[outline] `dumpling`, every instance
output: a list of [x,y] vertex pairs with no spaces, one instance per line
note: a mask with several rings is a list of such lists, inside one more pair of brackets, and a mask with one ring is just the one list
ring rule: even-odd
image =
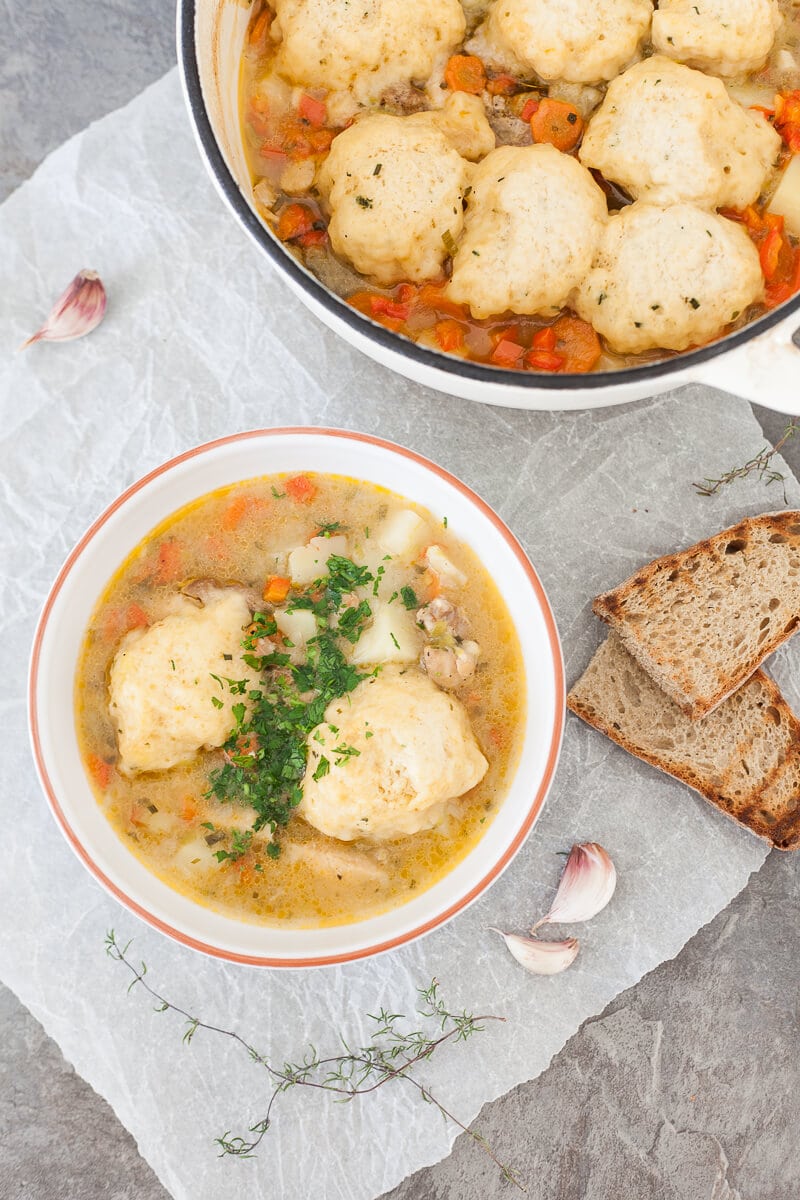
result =
[[221,688],[211,675],[256,683],[257,676],[241,661],[243,630],[251,621],[251,611],[241,591],[226,588],[201,607],[186,599],[178,611],[149,627],[131,632],[123,641],[111,665],[109,680],[109,710],[117,731],[121,771],[126,774],[167,769],[190,758],[198,749],[222,746],[236,724],[231,705],[245,701],[243,696],[233,696],[227,687]]
[[[386,667],[376,676],[361,683],[351,695],[333,702],[326,711],[326,720],[308,738],[308,761],[299,813],[325,835],[347,841],[362,837],[379,840],[401,837],[434,827],[444,816],[450,802],[462,796],[482,779],[489,765],[478,747],[464,708],[456,698],[443,692],[417,668]],[[350,747],[358,754],[337,755],[336,746]]]
[[639,353],[656,347],[679,350],[709,341],[764,293],[758,252],[741,226],[720,216],[685,204],[665,208],[637,202],[609,219],[592,268],[578,292],[574,306],[581,317],[592,324],[613,350],[623,353]]
[[723,82],[659,55],[637,64],[610,84],[603,104],[590,121],[579,152],[581,162],[623,187],[634,197],[665,205],[686,201],[704,207],[745,207],[756,200],[780,149],[780,137],[761,115],[748,112],[730,98]]
[[318,183],[327,199],[331,214],[328,232],[333,249],[353,264],[358,271],[385,285],[405,280],[421,281],[438,275],[449,252],[448,246],[459,237],[463,224],[463,198],[468,185],[469,165],[430,121],[374,113],[364,117],[335,138]]
[[763,66],[772,48],[782,18],[776,0],[661,0],[653,17],[652,38],[656,50],[669,57],[701,70],[724,76],[734,76],[756,70]]
[[653,11],[652,0],[594,0],[589,5],[582,0],[494,0],[487,18],[470,47],[491,65],[524,76],[534,73],[545,81],[559,80],[576,83],[590,83],[612,79],[634,59],[640,44],[649,30]]
[[455,302],[468,304],[474,317],[482,318],[508,311],[520,314],[551,314],[560,309],[589,268],[608,213],[604,193],[577,160],[545,144],[524,147],[500,147],[488,155],[474,170],[463,236],[455,254],[448,296]]
[[467,22],[459,0],[346,0],[275,0],[275,30],[282,38],[276,61],[277,71],[294,83],[341,91],[352,90],[362,102],[376,99],[390,85],[411,80],[427,80],[436,66],[462,42]]

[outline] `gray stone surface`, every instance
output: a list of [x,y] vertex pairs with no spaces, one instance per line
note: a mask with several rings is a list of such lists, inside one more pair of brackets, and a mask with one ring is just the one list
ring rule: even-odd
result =
[[[611,1004],[604,1014],[586,1024],[539,1078],[486,1107],[476,1125],[503,1159],[514,1166],[536,1200],[796,1200],[800,1193],[793,1098],[799,1083],[797,963],[800,959],[800,886],[796,858],[773,854],[743,894],[678,955]],[[173,8],[169,0],[74,0],[57,8],[46,0],[6,0],[0,29],[0,199],[26,178],[49,150],[81,127],[131,98],[173,64]],[[167,1196],[106,1104],[71,1069],[38,1024],[9,993],[0,988],[0,1197],[4,1200],[162,1200]],[[447,1161],[412,1177],[391,1194],[392,1200],[486,1200],[515,1193],[473,1143],[462,1137]],[[768,439],[779,438],[786,420],[758,409]],[[800,438],[786,451],[793,468],[800,471]]]

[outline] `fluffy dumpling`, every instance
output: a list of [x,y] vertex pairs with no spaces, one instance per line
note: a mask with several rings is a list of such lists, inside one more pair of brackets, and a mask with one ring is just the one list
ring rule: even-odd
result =
[[756,200],[780,149],[780,137],[761,115],[745,111],[737,102],[731,99],[722,81],[657,55],[633,67],[610,84],[604,102],[590,122],[579,153],[582,162],[625,188],[634,197],[665,205],[684,201],[711,208],[725,206],[743,208]]
[[227,589],[200,607],[187,600],[178,611],[143,630],[132,631],[123,641],[111,665],[109,680],[109,710],[117,731],[121,771],[126,774],[167,769],[191,757],[198,749],[217,747],[225,742],[236,724],[231,705],[242,702],[243,696],[232,696],[228,688],[221,688],[212,675],[256,682],[254,674],[241,660],[243,631],[252,618],[248,604],[239,590]]
[[318,183],[327,198],[331,215],[328,231],[333,249],[353,264],[358,271],[385,285],[404,280],[421,281],[439,275],[450,244],[459,236],[463,223],[463,201],[468,182],[469,165],[430,121],[373,113],[363,118],[335,138]]
[[782,18],[776,0],[661,0],[653,18],[652,38],[656,51],[695,68],[724,76],[733,76],[757,70],[764,64],[772,48]]
[[428,80],[436,65],[463,41],[467,21],[459,0],[280,0],[275,0],[275,32],[282,38],[276,61],[278,71],[293,83],[341,91],[350,90],[363,102],[378,98],[386,87],[409,80]]
[[490,64],[523,75],[534,73],[545,81],[559,80],[576,83],[590,83],[612,79],[634,59],[640,44],[649,30],[653,11],[652,0],[594,0],[589,5],[582,0],[494,0],[485,23],[478,32],[472,48]]
[[763,280],[757,250],[741,226],[716,214],[683,204],[665,208],[637,202],[609,219],[592,268],[578,292],[574,307],[582,318],[592,324],[614,351],[636,354],[657,347],[679,351],[710,340],[763,294]]
[[491,153],[474,169],[463,237],[454,256],[452,278],[447,292],[453,301],[468,304],[474,317],[482,318],[508,311],[520,314],[551,314],[560,308],[588,270],[607,216],[606,198],[589,173],[574,158],[543,144],[524,147],[500,147]]
[[[456,698],[441,691],[425,674],[415,668],[386,667],[376,676],[361,683],[350,696],[333,702],[326,711],[326,720],[308,738],[308,761],[299,813],[325,835],[347,841],[363,837],[380,840],[401,837],[434,827],[444,816],[448,805],[481,781],[489,765],[478,747],[464,708]],[[335,746],[348,746],[359,753],[337,757]]]

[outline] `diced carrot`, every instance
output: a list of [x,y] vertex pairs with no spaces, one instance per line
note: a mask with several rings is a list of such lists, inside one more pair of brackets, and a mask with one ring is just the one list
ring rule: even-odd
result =
[[454,55],[449,60],[445,69],[444,77],[447,85],[452,91],[460,91],[479,96],[486,86],[486,73],[482,61],[474,55]]
[[453,319],[438,321],[434,328],[434,332],[438,343],[441,349],[446,352],[452,352],[464,348],[465,336],[465,328]]
[[278,219],[277,232],[280,239],[284,241],[290,241],[312,231],[316,223],[316,218],[313,212],[307,207],[300,204],[292,203],[282,209]]
[[198,808],[196,800],[191,796],[188,795],[183,798],[181,812],[181,817],[184,821],[189,822],[194,821],[198,814]]
[[113,766],[94,753],[90,753],[87,757],[86,764],[90,775],[94,783],[101,789],[107,789],[110,783],[113,772]]
[[774,124],[786,144],[793,153],[800,152],[800,89],[785,93],[780,93],[775,96]]
[[442,588],[441,580],[438,574],[429,568],[423,577],[426,595],[428,601],[435,599],[441,594]]
[[515,342],[503,337],[496,345],[491,355],[491,359],[495,364],[507,367],[514,367],[518,365],[524,353],[524,348]]
[[259,155],[269,163],[277,167],[286,165],[287,160],[287,155],[285,151],[270,142],[263,142],[259,149]]
[[563,101],[543,99],[530,120],[533,138],[536,143],[549,143],[562,152],[567,152],[575,148],[582,136],[584,125],[583,119],[575,107]]
[[500,726],[492,726],[489,730],[489,737],[493,744],[499,748],[503,746],[507,740],[507,730]]
[[425,283],[420,287],[417,298],[417,303],[422,307],[428,307],[432,309],[438,314],[444,314],[457,318],[468,319],[469,315],[467,308],[448,299],[444,292],[444,285],[431,283]]
[[588,373],[595,367],[602,353],[602,349],[598,336],[591,325],[577,317],[563,316],[556,321],[552,327],[555,338],[555,352],[562,358],[564,371],[568,373]]
[[551,325],[537,331],[532,338],[532,347],[537,350],[550,351],[555,350],[556,342],[556,335]]
[[206,538],[204,544],[204,551],[207,556],[215,560],[220,560],[228,558],[230,553],[229,547],[223,538],[215,534]]
[[783,303],[791,297],[796,289],[791,284],[784,282],[768,284],[765,289],[765,305],[768,309],[772,309]]
[[224,511],[222,515],[221,523],[222,527],[225,531],[231,531],[237,528],[250,510],[252,503],[252,497],[240,494],[234,497]]
[[286,577],[276,576],[270,576],[266,582],[263,591],[263,597],[264,601],[274,604],[279,604],[285,600],[291,587],[291,579]]
[[143,608],[138,603],[130,603],[126,611],[125,618],[125,633],[137,628],[147,627],[149,624],[149,618]]
[[300,236],[297,240],[298,244],[306,249],[325,245],[328,238],[326,230],[313,230]]
[[173,582],[180,574],[182,569],[182,551],[180,543],[173,538],[164,542],[159,546],[155,576],[158,582],[163,583]]
[[562,355],[548,350],[538,350],[534,349],[525,354],[525,362],[531,369],[548,372],[555,372],[561,370],[564,364],[564,359]]
[[773,227],[769,231],[759,247],[759,255],[761,268],[765,278],[768,282],[773,281],[776,275],[782,248],[784,243],[782,235],[778,229]]
[[235,748],[237,756],[254,756],[259,748],[259,742],[256,734],[240,734],[236,740]]
[[525,103],[520,112],[520,119],[526,122],[530,122],[532,118],[539,108],[540,101],[538,97],[530,97]]
[[255,46],[263,40],[271,22],[272,12],[265,7],[253,23],[249,32],[248,39],[249,45]]
[[298,110],[300,117],[315,129],[320,129],[325,125],[327,118],[327,111],[325,103],[310,96],[304,93],[301,97],[298,106]]
[[373,295],[371,299],[371,308],[373,316],[386,316],[402,322],[406,321],[410,314],[410,309],[408,305],[404,305],[396,302],[387,297],[380,295]]
[[415,285],[410,283],[401,283],[397,290],[397,300],[403,304],[410,304],[417,298],[417,289]]
[[319,154],[327,152],[330,148],[335,136],[334,131],[329,129],[312,129],[306,133],[306,138],[310,151],[315,154]]
[[511,75],[505,74],[500,74],[487,81],[486,88],[491,95],[508,96],[515,94],[519,88],[518,82]]
[[286,492],[289,497],[296,502],[303,503],[310,503],[316,496],[318,492],[317,486],[305,475],[301,474],[287,479],[285,485]]

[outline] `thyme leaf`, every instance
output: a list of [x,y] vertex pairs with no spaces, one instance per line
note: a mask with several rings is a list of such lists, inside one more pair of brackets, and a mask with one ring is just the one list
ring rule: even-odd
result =
[[718,493],[723,486],[754,474],[767,486],[775,482],[783,483],[784,504],[788,503],[785,487],[785,475],[773,467],[773,459],[793,436],[800,431],[800,418],[794,417],[786,426],[780,439],[773,447],[765,446],[747,462],[726,472],[718,478],[706,478],[701,482],[696,482],[692,485],[699,495],[709,497]]

